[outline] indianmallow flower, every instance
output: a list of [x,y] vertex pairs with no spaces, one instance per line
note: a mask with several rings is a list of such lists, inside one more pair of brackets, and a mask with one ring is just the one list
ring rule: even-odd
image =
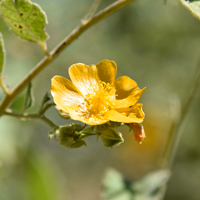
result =
[[82,63],[78,63],[73,65],[69,67],[69,74],[71,81],[61,76],[55,76],[52,78],[51,93],[54,99],[55,104],[60,108],[63,112],[68,113],[73,120],[77,120],[89,125],[98,125],[103,124],[109,121],[129,123],[141,123],[144,118],[144,114],[142,110],[142,104],[137,103],[143,92],[144,92],[145,88],[141,89],[138,87],[136,82],[127,76],[123,76],[115,80],[117,72],[117,67],[115,61],[104,60],[99,63],[95,65],[86,65]]

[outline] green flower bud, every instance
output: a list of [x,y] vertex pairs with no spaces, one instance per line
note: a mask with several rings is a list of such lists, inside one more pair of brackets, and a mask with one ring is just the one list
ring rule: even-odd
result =
[[55,131],[55,135],[59,142],[59,144],[68,148],[78,148],[84,145],[86,146],[86,145],[85,141],[84,141],[79,138],[79,134],[78,130],[81,130],[81,126],[83,130],[83,126],[75,124],[70,124],[68,125],[61,126]]
[[101,135],[100,136],[100,137],[102,140],[103,145],[106,147],[113,147],[118,145],[123,142],[124,142],[124,140],[120,132],[119,132],[112,128],[108,128],[108,129],[102,131]]

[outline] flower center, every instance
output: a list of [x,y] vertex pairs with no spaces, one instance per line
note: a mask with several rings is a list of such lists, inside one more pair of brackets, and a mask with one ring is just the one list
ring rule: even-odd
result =
[[79,106],[79,112],[81,112],[84,117],[88,119],[88,118],[93,117],[101,119],[105,113],[111,109],[112,109],[113,105],[113,101],[115,98],[115,93],[116,91],[114,87],[113,87],[108,83],[107,83],[101,81],[100,83],[100,87],[98,89],[93,86],[90,86],[91,90],[91,93],[86,95],[85,102],[83,105]]

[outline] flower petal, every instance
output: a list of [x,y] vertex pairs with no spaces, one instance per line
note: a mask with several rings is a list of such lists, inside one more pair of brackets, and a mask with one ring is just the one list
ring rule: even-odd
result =
[[102,61],[97,64],[96,65],[98,69],[98,75],[101,81],[105,82],[106,83],[110,83],[112,86],[114,83],[117,72],[117,67],[115,62],[114,61],[104,60]]
[[70,65],[69,71],[69,75],[71,79],[74,84],[81,92],[85,97],[87,94],[91,94],[95,91],[98,91],[100,82],[98,75],[97,68],[95,65],[90,65],[90,66],[80,63],[78,63],[71,66]]
[[137,83],[133,80],[130,78],[126,76],[123,76],[119,78],[115,81],[116,97],[116,99],[123,99],[129,96],[132,91],[136,88],[137,88]]
[[80,112],[79,111],[76,107],[68,107],[67,109],[69,113],[71,118],[74,120],[80,121],[86,124],[91,125],[98,125],[103,124],[109,121],[108,119],[103,119],[105,118],[100,119],[93,116],[92,116],[88,118],[86,117]]
[[144,118],[144,114],[142,110],[142,104],[136,104],[135,106],[128,108],[123,109],[111,110],[106,113],[105,118],[109,119],[109,120],[117,122],[132,123],[140,123],[142,122]]
[[114,107],[116,109],[121,108],[125,108],[135,105],[140,98],[143,93],[144,92],[146,88],[141,89],[137,87],[130,93],[130,94],[127,98],[113,101]]
[[74,86],[74,84],[67,79],[61,76],[54,76],[51,81],[52,81],[51,89],[51,93],[54,99],[54,101],[56,104],[62,111],[67,112],[67,106],[72,106],[79,107],[77,106],[84,102],[84,98],[80,91]]

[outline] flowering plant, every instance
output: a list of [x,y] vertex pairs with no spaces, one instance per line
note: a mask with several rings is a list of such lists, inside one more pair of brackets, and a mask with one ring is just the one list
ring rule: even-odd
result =
[[[87,65],[80,63],[75,64],[69,67],[69,75],[72,81],[72,82],[61,76],[55,76],[52,78],[51,93],[54,99],[55,104],[65,113],[67,113],[73,120],[77,120],[89,125],[99,125],[111,122],[125,123],[141,123],[144,118],[144,114],[142,110],[142,104],[137,103],[145,89],[146,88],[140,89],[135,81],[126,76],[123,76],[115,80],[117,72],[117,67],[114,61],[104,60],[95,65]],[[138,141],[141,142],[144,136],[142,136]],[[105,129],[109,129],[107,126]],[[137,134],[139,131],[135,131]]]

